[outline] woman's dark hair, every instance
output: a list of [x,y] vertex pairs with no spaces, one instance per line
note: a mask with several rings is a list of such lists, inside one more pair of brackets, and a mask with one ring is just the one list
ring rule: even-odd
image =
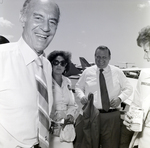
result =
[[67,64],[65,68],[65,70],[63,74],[64,74],[69,71],[71,62],[71,53],[67,51],[61,51],[55,50],[48,55],[48,59],[53,66],[52,62],[57,58],[55,57],[59,56],[63,57],[65,61]]
[[140,48],[141,47],[141,43],[145,44],[146,42],[150,42],[150,26],[147,26],[141,29],[137,38],[137,44]]

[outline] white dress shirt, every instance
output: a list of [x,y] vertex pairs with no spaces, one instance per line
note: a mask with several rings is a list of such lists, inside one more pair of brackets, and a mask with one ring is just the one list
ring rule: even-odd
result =
[[[118,68],[114,66],[110,65],[108,65],[104,70],[103,72],[105,79],[107,87],[109,98],[110,100],[119,98],[123,101],[129,97],[131,95],[132,91],[132,86],[131,86],[123,72]],[[94,94],[94,104],[96,108],[101,109],[102,109],[102,105],[100,92],[99,79],[99,68],[95,65],[84,70],[80,78],[76,84],[75,88],[77,96],[78,97],[81,99],[84,95],[85,96],[87,97],[90,92]],[[120,107],[119,105],[118,109]]]
[[[78,107],[75,101],[74,95],[71,88],[71,80],[64,76],[62,76],[62,84],[60,87],[57,82],[53,79],[53,94],[54,100],[53,107],[51,115],[51,117],[54,121],[58,121],[58,122],[62,121],[62,119],[66,118],[67,115],[70,114],[74,117],[76,118],[77,116],[77,111]],[[71,142],[62,142],[60,141],[60,137],[55,136],[51,134],[50,133],[51,138],[50,143],[50,148],[73,148],[73,143]],[[55,130],[60,131],[60,129],[59,127],[55,127]]]
[[[33,63],[34,59],[36,59],[37,55],[34,50],[31,49],[22,38],[18,42],[12,43],[4,44],[0,46],[0,148],[6,148],[11,147],[9,148],[22,147],[27,148],[31,147],[35,144],[37,144],[37,138],[38,132],[37,134],[38,126],[38,96],[34,70]],[[52,89],[51,66],[48,60],[43,56],[43,67],[47,82],[48,91],[49,99],[49,109],[51,113],[51,108],[53,101],[52,93]]]
[[55,116],[56,114],[56,112],[61,112],[62,116],[63,114],[64,112],[64,117],[61,118],[65,118],[68,114],[70,114],[74,117],[75,117],[76,119],[78,106],[75,101],[74,95],[71,88],[71,83],[70,79],[66,78],[68,77],[62,76],[62,84],[60,87],[57,83],[53,78],[53,92],[54,102],[53,106],[54,104],[54,109],[55,109],[52,115],[50,116]]

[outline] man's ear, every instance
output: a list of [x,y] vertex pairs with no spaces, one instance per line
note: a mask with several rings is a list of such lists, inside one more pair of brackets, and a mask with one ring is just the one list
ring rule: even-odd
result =
[[24,28],[26,19],[25,15],[23,11],[21,11],[20,14],[19,19],[21,23],[23,28]]

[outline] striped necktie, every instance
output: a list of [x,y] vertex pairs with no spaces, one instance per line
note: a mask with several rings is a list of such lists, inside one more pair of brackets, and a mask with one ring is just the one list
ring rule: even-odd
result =
[[108,93],[106,84],[104,76],[102,72],[105,70],[101,69],[100,70],[100,77],[99,75],[100,82],[100,86],[101,96],[102,106],[105,111],[108,111],[110,107],[110,103]]
[[35,60],[35,62],[37,67],[36,68],[36,73],[35,75],[37,86],[39,97],[38,105],[39,111],[39,132],[38,130],[39,138],[39,146],[42,148],[49,148],[49,115],[48,100],[48,96],[46,80],[44,74],[42,60],[40,57]]

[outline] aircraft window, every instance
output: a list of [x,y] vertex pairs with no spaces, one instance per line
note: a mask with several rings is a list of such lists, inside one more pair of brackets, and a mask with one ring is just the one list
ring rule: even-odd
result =
[[140,70],[138,71],[123,71],[126,76],[126,77],[131,78],[138,79],[140,74]]

